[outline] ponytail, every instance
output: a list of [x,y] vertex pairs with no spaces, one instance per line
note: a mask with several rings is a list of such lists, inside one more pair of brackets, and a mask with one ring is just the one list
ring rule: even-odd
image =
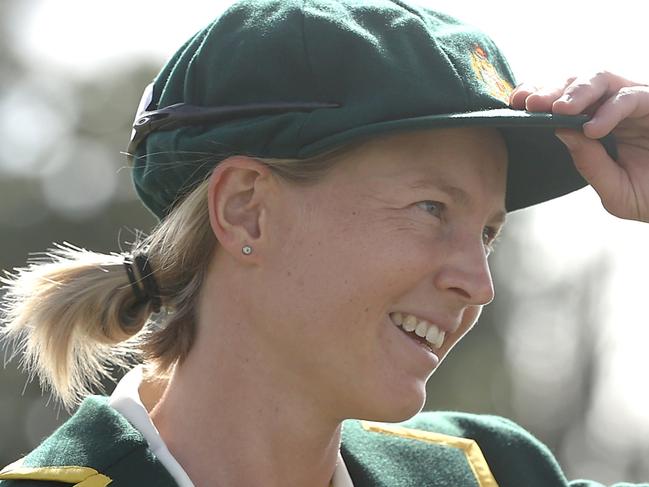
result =
[[124,256],[119,254],[104,255],[88,251],[69,244],[58,245],[47,254],[51,261],[46,263],[34,263],[1,280],[6,286],[2,316],[7,325],[2,331],[15,352],[23,352],[23,365],[31,377],[38,376],[41,385],[56,391],[65,407],[70,407],[91,388],[99,386],[103,378],[108,375],[108,363],[125,368],[137,350],[136,343],[127,341],[141,330],[149,318],[150,310],[148,305],[136,305],[124,267]]
[[[211,229],[207,209],[207,181],[193,192],[148,237],[133,244],[132,253],[115,253],[107,255],[82,249],[68,243],[57,245],[42,257],[0,279],[5,289],[0,315],[5,327],[0,328],[0,336],[11,350],[9,358],[21,355],[21,364],[31,378],[38,377],[41,387],[51,390],[66,408],[70,409],[92,391],[101,390],[103,379],[113,380],[114,368],[129,368],[135,361],[148,360],[158,374],[166,374],[177,361],[184,359],[192,345],[195,332],[195,304],[215,242]],[[145,274],[135,265],[130,266],[138,272],[129,279],[127,268],[137,255],[144,252],[157,284],[156,295],[144,300],[132,287],[138,286],[145,291]],[[152,317],[159,303],[164,308],[158,317]],[[155,326],[164,319],[165,327]]]

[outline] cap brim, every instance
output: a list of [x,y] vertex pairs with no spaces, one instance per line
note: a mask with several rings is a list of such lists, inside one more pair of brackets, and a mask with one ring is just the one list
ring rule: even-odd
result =
[[[580,130],[585,122],[589,120],[588,115],[558,115],[547,113],[531,113],[526,111],[503,108],[490,110],[425,116],[378,122],[361,126],[330,136],[304,147],[300,153],[300,157],[308,157],[334,147],[360,139],[386,133],[419,129],[481,126],[498,128],[502,132],[508,149],[509,157],[506,203],[507,212],[528,207],[569,193],[588,185],[575,168],[571,157],[565,146],[554,134],[556,128],[568,128]],[[610,135],[600,140],[612,158],[617,158],[615,139]]]

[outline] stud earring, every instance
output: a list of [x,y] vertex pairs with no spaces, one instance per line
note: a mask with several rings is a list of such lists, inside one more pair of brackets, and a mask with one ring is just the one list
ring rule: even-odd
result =
[[253,250],[251,246],[247,245],[244,245],[242,249],[242,253],[245,255],[249,255],[251,254]]

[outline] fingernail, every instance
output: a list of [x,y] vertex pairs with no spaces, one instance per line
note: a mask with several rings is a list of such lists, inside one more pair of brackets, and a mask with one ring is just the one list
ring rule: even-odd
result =
[[595,120],[596,119],[592,118],[591,119],[583,124],[582,129],[586,129],[587,127],[592,128],[595,124]]

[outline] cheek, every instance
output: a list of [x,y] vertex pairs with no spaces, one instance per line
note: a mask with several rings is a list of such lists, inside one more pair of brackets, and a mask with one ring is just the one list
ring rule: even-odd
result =
[[342,193],[323,197],[310,194],[309,206],[289,205],[290,217],[279,221],[273,239],[277,244],[263,273],[267,288],[264,307],[283,320],[273,325],[288,328],[294,333],[297,328],[304,339],[318,342],[339,340],[341,335],[363,339],[382,332],[380,323],[389,309],[429,277],[442,246],[436,240],[434,229],[418,220],[404,216],[405,209],[387,209],[377,204],[370,206],[363,198]]
[[331,211],[319,211],[304,218],[298,227],[287,227],[288,233],[267,276],[272,302],[268,304],[291,315],[291,321],[307,320],[315,326],[308,332],[314,334],[330,334],[337,328],[347,328],[346,333],[369,333],[372,329],[363,329],[357,325],[376,322],[385,314],[388,308],[413,289],[422,278],[422,259],[429,258],[423,254],[425,246],[415,244],[405,235],[368,212],[363,213],[357,210],[331,208]]

